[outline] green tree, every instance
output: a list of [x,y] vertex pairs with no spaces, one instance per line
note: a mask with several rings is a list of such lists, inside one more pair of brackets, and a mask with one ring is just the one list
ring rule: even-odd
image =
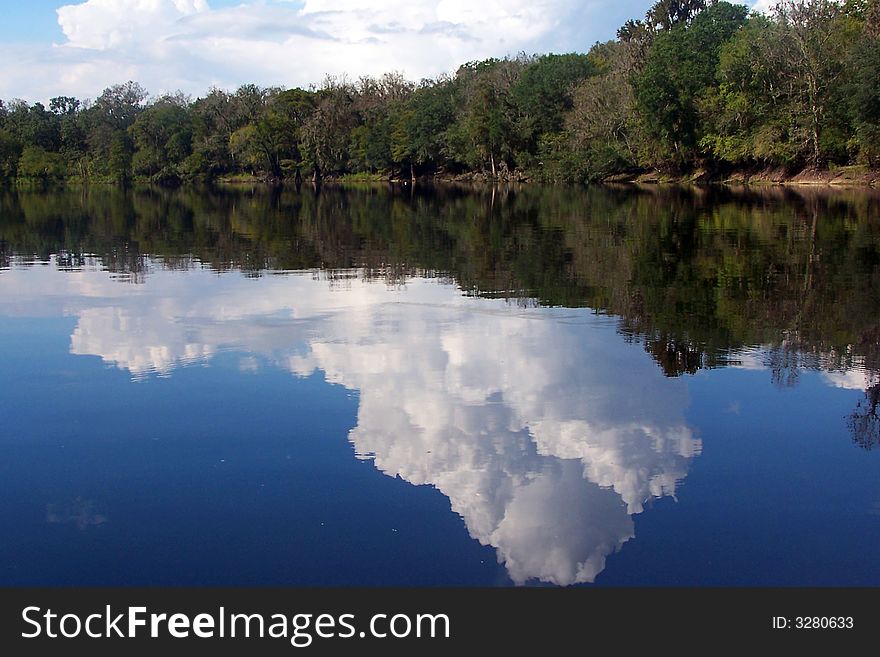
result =
[[572,92],[575,85],[596,72],[596,66],[588,55],[572,53],[561,55],[550,54],[538,57],[527,64],[510,90],[510,99],[516,118],[515,128],[519,140],[520,160],[531,159],[527,156],[536,152],[537,143],[543,134],[560,132],[564,126],[565,114],[573,107]]
[[18,161],[21,155],[22,149],[21,143],[16,139],[14,135],[4,129],[0,129],[0,179],[11,180],[17,175]]
[[455,83],[445,76],[433,81],[426,81],[418,87],[407,101],[392,118],[391,135],[391,151],[393,163],[402,168],[408,168],[410,175],[414,177],[416,167],[436,169],[449,162],[449,150],[447,146],[447,134],[455,120]]
[[658,0],[647,13],[645,23],[652,29],[656,31],[669,31],[679,25],[686,25],[693,21],[699,14],[709,6],[715,4],[714,0],[668,0]]
[[[74,172],[83,179],[87,178],[88,162],[88,146],[87,137],[81,117],[79,100],[67,98],[65,108],[59,116],[60,126],[60,137],[61,143],[60,150],[67,163],[69,172]],[[54,103],[58,99],[52,99]]]
[[213,87],[204,97],[196,100],[189,109],[193,126],[193,158],[187,165],[189,175],[213,177],[233,170],[237,167],[234,155],[230,151],[230,138],[235,131],[245,125],[248,119],[239,111],[235,95]]
[[315,94],[299,89],[283,91],[274,91],[264,97],[264,105],[252,121],[232,133],[229,139],[230,153],[242,163],[249,165],[255,171],[260,171],[273,180],[280,181],[284,176],[286,170],[293,170],[297,177],[304,163],[303,144],[304,129],[309,118],[315,111]]
[[524,66],[524,60],[491,59],[479,62],[471,62],[460,67],[456,74],[456,120],[446,133],[447,153],[459,161],[473,168],[484,168],[487,164],[492,177],[497,176],[499,160],[511,160],[515,151],[514,110],[510,100],[510,90],[517,80]]
[[792,132],[797,123],[792,117],[788,89],[783,80],[784,71],[770,54],[781,38],[779,24],[763,15],[753,15],[747,23],[721,50],[718,71],[719,86],[703,95],[701,108],[706,129],[700,147],[717,159],[739,165],[759,164],[766,165],[790,165],[798,159],[801,150]]
[[64,163],[59,154],[46,151],[38,145],[28,145],[23,150],[18,163],[17,172],[19,176],[43,182],[57,181],[65,176],[66,170]]
[[845,50],[856,37],[856,25],[846,17],[845,7],[832,0],[782,0],[774,7],[774,15],[780,27],[779,36],[769,53],[770,61],[776,65],[789,89],[788,100],[791,106],[793,118],[798,124],[797,131],[803,135],[808,145],[805,154],[808,163],[815,167],[824,163],[827,151],[825,132],[837,128],[832,115],[836,105],[845,106],[842,93],[845,83]]
[[394,144],[394,134],[400,119],[405,112],[404,107],[413,94],[414,85],[398,73],[388,73],[379,78],[364,76],[357,83],[353,99],[354,109],[358,117],[358,125],[351,130],[351,142],[349,150],[351,167],[356,170],[369,172],[390,171],[396,164],[393,156]]
[[655,38],[644,69],[634,77],[635,97],[644,120],[645,131],[657,140],[662,156],[680,167],[694,161],[701,132],[697,99],[714,85],[721,47],[744,24],[747,14],[746,7],[721,2],[701,12],[687,24],[681,23]]
[[[573,89],[572,110],[566,114],[565,141],[562,146],[562,153],[570,152],[570,165],[573,180],[596,179],[615,172],[637,166],[641,160],[651,160],[647,153],[648,147],[636,109],[635,99],[630,79],[635,66],[634,59],[638,56],[639,46],[628,40],[596,44],[589,54],[598,74],[585,79]],[[544,151],[542,158],[545,162],[552,156]]]
[[126,129],[133,124],[149,93],[138,83],[131,80],[125,83],[113,85],[105,89],[95,102],[94,107],[97,112],[106,123],[117,129]]
[[108,151],[107,170],[112,179],[116,182],[123,184],[127,183],[131,180],[132,164],[132,150],[128,139],[126,138],[125,133],[117,132],[112,137]]
[[133,147],[127,131],[142,110],[147,93],[137,82],[129,82],[108,87],[94,103],[80,111],[77,117],[77,124],[84,135],[88,153],[87,174],[119,182],[127,182],[130,178]]
[[772,19],[756,16],[722,49],[719,66],[719,85],[716,94],[706,94],[704,109],[710,129],[706,131],[703,146],[717,157],[736,163],[755,162],[769,164],[820,166],[830,159],[839,162],[848,160],[847,150],[853,131],[847,109],[855,89],[847,95],[850,73],[859,74],[858,55],[847,68],[847,53],[861,28],[861,21],[848,13],[847,7],[828,0],[785,0],[776,5]]
[[188,99],[181,97],[166,96],[161,98],[139,113],[128,131],[132,138],[136,149],[132,159],[132,167],[135,174],[146,176],[156,182],[174,182],[180,179],[182,174],[181,164],[191,155],[192,133]]
[[23,101],[14,101],[10,105],[4,124],[6,129],[14,134],[24,144],[37,146],[47,151],[57,151],[60,146],[60,128],[58,117],[48,110],[40,102],[29,105]]
[[847,95],[849,100],[848,106],[855,133],[855,138],[861,156],[871,167],[880,165],[880,2],[874,1],[862,35],[855,43],[850,53],[849,64],[852,76]]
[[81,102],[74,97],[64,96],[50,98],[50,111],[54,114],[60,116],[71,116],[76,114],[79,110],[81,106]]
[[315,108],[303,122],[301,133],[303,149],[310,162],[315,180],[319,180],[324,175],[330,173],[343,173],[347,170],[352,131],[358,124],[358,118],[353,98],[355,91],[351,84],[343,80],[328,78],[321,89],[317,92]]

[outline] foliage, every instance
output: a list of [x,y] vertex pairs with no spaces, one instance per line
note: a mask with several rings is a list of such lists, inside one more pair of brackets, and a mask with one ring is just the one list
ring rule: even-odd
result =
[[[865,22],[849,12],[845,6],[831,0],[784,0],[775,6],[773,18],[751,17],[747,26],[723,47],[719,67],[719,86],[707,99],[707,136],[703,145],[717,157],[735,163],[757,162],[762,164],[819,166],[830,162],[844,164],[851,160],[848,144],[859,123],[847,115],[847,96],[859,97],[868,92],[870,73],[849,91],[847,59],[858,60],[858,36]],[[871,134],[870,118],[864,126],[863,135]]]
[[21,154],[21,145],[9,131],[0,128],[0,180],[9,180],[16,176],[19,158]]
[[866,27],[865,33],[856,43],[850,54],[850,68],[852,76],[847,95],[849,99],[848,105],[854,130],[854,143],[862,158],[869,164],[873,166],[880,164],[880,1],[874,4],[878,24],[877,33],[872,35]]
[[698,99],[714,85],[721,47],[745,23],[746,8],[721,2],[701,12],[688,23],[680,22],[655,39],[644,68],[633,79],[634,93],[647,133],[657,140],[663,159],[681,165],[692,162],[700,155],[696,152],[701,134],[701,123],[698,110]]
[[29,145],[24,148],[18,163],[18,175],[24,178],[45,182],[55,181],[61,179],[65,173],[61,158],[58,153],[49,152],[39,146]]
[[750,14],[744,6],[709,0],[658,0],[641,20],[626,21],[613,41],[595,44],[587,54],[520,55],[466,63],[452,75],[411,83],[398,73],[358,79],[328,78],[318,88],[286,89],[245,85],[232,92],[213,88],[195,101],[179,93],[151,99],[136,81],[110,86],[93,103],[59,94],[45,105],[14,99],[0,103],[0,179],[31,178],[130,181],[134,179],[163,184],[249,175],[272,181],[366,174],[408,178],[434,173],[479,173],[485,177],[584,182],[651,167],[683,171],[762,167],[816,167],[851,164],[880,165],[880,0],[781,0],[769,15]]

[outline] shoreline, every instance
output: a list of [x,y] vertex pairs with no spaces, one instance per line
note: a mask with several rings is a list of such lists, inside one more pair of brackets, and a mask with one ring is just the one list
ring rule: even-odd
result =
[[725,174],[711,173],[700,170],[684,175],[670,175],[654,170],[638,174],[606,177],[602,182],[609,182],[647,184],[686,184],[769,187],[775,186],[840,187],[875,188],[880,186],[880,170],[859,166],[848,166],[831,169],[806,169],[791,171],[779,168],[769,168],[757,170],[739,170]]
[[[526,174],[513,173],[505,176],[494,176],[481,172],[471,172],[459,174],[440,173],[416,177],[415,184],[459,184],[481,186],[514,185],[579,186],[619,184],[643,186],[658,185],[675,185],[709,187],[721,186],[738,187],[810,187],[857,188],[874,189],[880,187],[880,169],[872,169],[862,166],[854,165],[829,169],[807,169],[792,171],[777,168],[756,170],[739,170],[727,174],[711,173],[701,170],[688,174],[672,174],[653,169],[607,175],[593,182],[576,183],[560,181],[539,180]],[[412,184],[412,179],[379,174],[333,177],[326,177],[323,182],[330,184],[378,184],[407,185]],[[226,181],[222,180],[216,181],[226,184],[240,184],[242,180]]]
[[[796,171],[787,171],[783,169],[741,170],[726,174],[712,173],[701,170],[688,174],[671,174],[654,169],[612,174],[591,182],[580,183],[539,180],[524,173],[496,176],[481,172],[473,172],[457,174],[441,173],[418,176],[414,179],[384,174],[361,174],[325,177],[317,184],[340,185],[385,185],[400,186],[441,184],[482,187],[510,185],[584,187],[592,185],[650,186],[745,187],[763,188],[790,187],[880,189],[880,169],[872,169],[862,166],[846,166],[833,169],[807,169]],[[0,182],[0,188],[7,187],[31,189],[35,188],[104,186],[155,187],[170,189],[208,187],[213,185],[238,186],[295,187],[293,179],[271,180],[257,176],[237,175],[207,180],[187,180],[175,185],[166,185],[146,180],[134,179],[125,184],[105,179],[72,179],[48,181],[17,179]],[[315,187],[314,181],[306,179],[301,181],[302,186]]]

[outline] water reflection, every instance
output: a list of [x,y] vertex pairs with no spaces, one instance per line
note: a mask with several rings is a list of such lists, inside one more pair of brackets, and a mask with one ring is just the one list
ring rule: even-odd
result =
[[871,367],[864,356],[857,354],[854,349],[848,349],[843,353],[833,349],[824,353],[808,346],[783,340],[780,344],[768,345],[759,349],[754,348],[743,350],[731,356],[728,365],[732,367],[768,371],[775,386],[782,389],[797,386],[802,371],[819,371],[824,383],[830,387],[864,392],[864,397],[858,401],[853,411],[846,417],[846,424],[854,443],[866,450],[871,450],[880,443],[880,371]]
[[848,419],[848,426],[853,436],[854,442],[865,449],[871,449],[880,443],[880,402],[880,385],[873,385],[865,391],[865,398],[859,401],[855,409]]
[[46,514],[46,522],[56,524],[71,524],[81,531],[85,531],[91,527],[100,526],[107,522],[107,516],[99,510],[97,503],[93,500],[82,499],[78,497],[73,500],[65,503],[48,504]]
[[359,458],[371,458],[382,472],[418,485],[432,485],[444,493],[474,539],[493,547],[515,583],[536,579],[559,584],[594,581],[609,555],[634,535],[632,515],[642,512],[649,499],[674,495],[701,443],[682,417],[689,401],[684,381],[664,377],[642,350],[619,339],[613,320],[584,310],[523,308],[503,301],[462,297],[455,287],[429,279],[413,279],[405,287],[367,282],[358,277],[332,285],[321,275],[272,276],[258,280],[197,270],[184,275],[158,271],[136,288],[119,284],[95,267],[66,273],[54,267],[12,270],[0,283],[4,313],[15,307],[76,315],[70,352],[96,356],[141,378],[151,373],[169,376],[176,367],[201,361],[222,350],[244,351],[243,369],[252,370],[264,360],[304,377],[319,369],[328,380],[361,392],[357,423],[349,437]]
[[[689,423],[694,382],[714,368],[757,370],[783,392],[810,378],[831,389],[860,390],[860,398],[833,420],[867,451],[880,443],[880,232],[877,196],[866,194],[688,192],[680,190],[543,190],[538,188],[492,198],[452,190],[410,197],[372,190],[264,197],[257,191],[229,191],[212,194],[116,191],[45,194],[0,193],[0,316],[71,318],[70,354],[100,358],[144,385],[188,366],[211,367],[218,356],[232,352],[243,375],[277,367],[299,378],[315,373],[360,394],[356,425],[349,435],[355,454],[389,476],[441,490],[474,539],[494,549],[514,583],[536,580],[564,585],[595,580],[608,557],[636,534],[635,515],[649,512],[652,499],[677,497],[704,437]],[[54,505],[48,512],[49,521],[96,525],[106,517],[88,506]],[[732,419],[742,413],[739,399],[728,399],[716,412]],[[745,411],[745,431],[761,434],[762,422]]]
[[880,368],[880,193],[861,190],[614,188],[569,189],[529,187],[491,192],[445,188],[402,194],[386,189],[325,189],[321,194],[285,192],[273,195],[257,189],[187,190],[171,193],[157,190],[73,189],[49,193],[0,191],[0,273],[16,259],[43,263],[53,256],[60,267],[75,273],[93,255],[120,280],[141,281],[153,266],[174,270],[208,266],[217,271],[240,270],[253,277],[268,271],[336,270],[360,269],[365,276],[396,284],[414,275],[442,274],[469,294],[535,301],[543,305],[595,308],[619,317],[621,333],[641,342],[668,376],[677,376],[726,363],[729,351],[762,344],[778,347],[781,374],[793,374],[783,359],[792,353],[838,354],[845,369],[860,358],[870,370]]
[[512,312],[495,303],[476,301],[457,307],[448,300],[428,306],[407,304],[403,303],[376,305],[353,317],[344,312],[323,320],[318,339],[310,341],[306,354],[290,358],[290,369],[305,376],[313,369],[322,369],[330,380],[361,391],[357,426],[350,435],[358,455],[372,457],[381,471],[416,484],[434,485],[450,498],[452,509],[463,517],[472,537],[495,548],[515,583],[534,578],[558,584],[592,581],[604,567],[605,557],[634,535],[631,515],[640,512],[648,499],[674,494],[691,458],[699,452],[700,442],[682,420],[688,396],[683,382],[665,380],[642,353],[621,343],[608,323],[584,313]]

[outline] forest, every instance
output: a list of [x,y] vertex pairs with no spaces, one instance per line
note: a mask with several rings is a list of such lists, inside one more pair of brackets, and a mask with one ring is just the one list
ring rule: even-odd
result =
[[275,182],[339,178],[414,179],[427,176],[584,183],[647,170],[719,179],[738,171],[783,170],[876,169],[880,164],[880,0],[782,0],[768,14],[750,13],[746,6],[708,0],[659,0],[643,18],[621,25],[614,40],[594,44],[587,53],[519,55],[462,64],[453,74],[413,83],[397,72],[354,80],[330,77],[307,89],[263,88],[249,84],[232,91],[214,88],[195,100],[181,92],[153,97],[133,80],[109,87],[93,101],[58,95],[46,105],[17,99],[0,102],[0,179],[9,182],[144,182],[164,185],[242,179]]

